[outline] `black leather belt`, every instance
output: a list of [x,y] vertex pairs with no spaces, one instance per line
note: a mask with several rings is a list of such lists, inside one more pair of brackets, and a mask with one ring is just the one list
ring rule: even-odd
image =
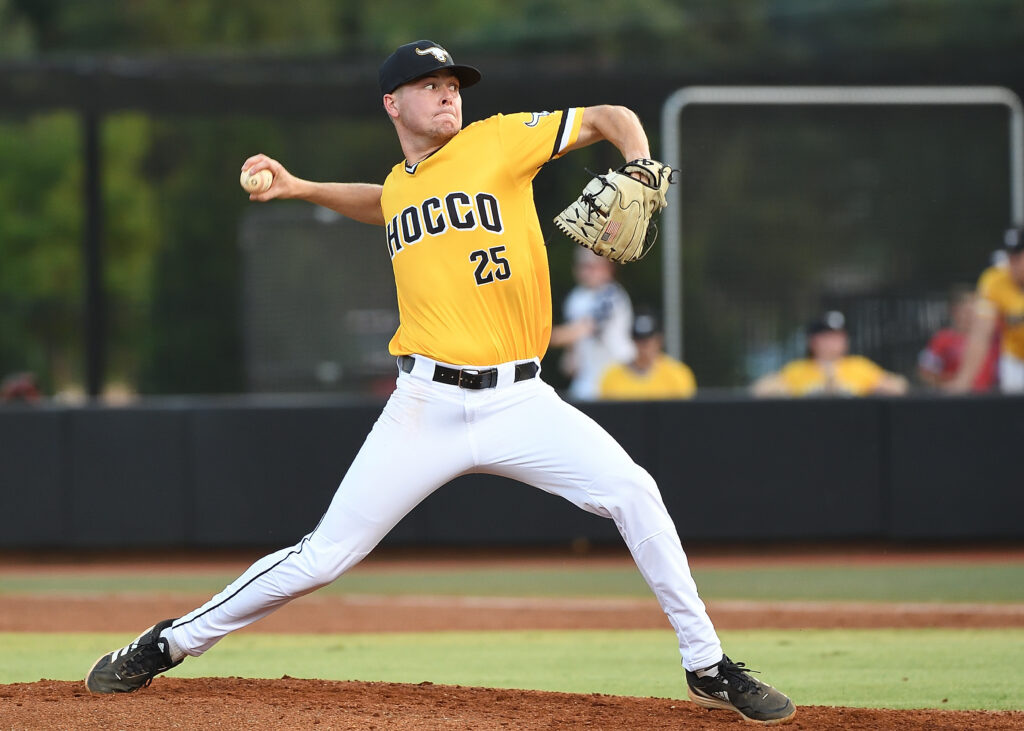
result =
[[[497,386],[498,378],[498,368],[478,369],[460,369],[435,364],[432,381],[456,386],[466,389],[476,390],[493,388]],[[514,381],[518,382],[535,378],[540,368],[534,361],[527,361],[516,364]],[[412,373],[415,361],[413,356],[403,355],[398,358],[399,366],[404,373]]]

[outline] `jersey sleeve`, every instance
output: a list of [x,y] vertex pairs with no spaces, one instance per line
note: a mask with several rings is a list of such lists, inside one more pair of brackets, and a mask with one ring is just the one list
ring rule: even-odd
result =
[[622,379],[622,373],[623,367],[619,364],[612,364],[605,369],[601,377],[599,387],[599,396],[603,399],[617,399],[620,391],[620,382]]
[[848,377],[851,381],[850,386],[852,391],[859,395],[866,395],[871,393],[879,386],[885,375],[884,369],[866,357],[860,356],[848,356],[850,367]]
[[686,364],[679,362],[674,363],[676,370],[676,393],[679,398],[691,398],[695,395],[697,388],[696,378],[692,370]]
[[576,107],[552,112],[519,113],[500,116],[501,145],[508,163],[515,175],[532,178],[541,166],[565,153],[578,137],[582,125],[583,108]]
[[778,379],[788,395],[800,395],[811,386],[814,379],[813,369],[806,360],[797,360],[787,363],[778,373]]
[[986,301],[995,306],[998,310],[1002,311],[1005,306],[1005,289],[1004,285],[1005,277],[999,267],[994,266],[985,270],[980,276],[977,287],[977,294]]

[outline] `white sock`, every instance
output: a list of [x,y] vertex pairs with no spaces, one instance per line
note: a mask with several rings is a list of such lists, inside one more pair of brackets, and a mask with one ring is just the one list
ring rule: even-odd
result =
[[694,672],[698,677],[716,677],[719,675],[718,662],[716,664],[704,669],[698,670]]
[[168,652],[172,662],[178,662],[182,660],[186,657],[186,653],[182,650],[175,640],[173,632],[173,628],[169,627],[160,632],[160,637],[168,641]]

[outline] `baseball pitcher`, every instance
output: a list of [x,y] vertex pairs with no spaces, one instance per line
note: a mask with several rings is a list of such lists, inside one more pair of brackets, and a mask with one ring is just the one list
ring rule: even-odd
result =
[[103,655],[89,671],[85,684],[94,693],[132,692],[149,684],[154,676],[203,653],[228,634],[263,617],[291,600],[328,584],[363,559],[404,516],[431,493],[460,474],[477,471],[506,476],[567,499],[584,510],[613,520],[677,635],[690,698],[704,707],[730,709],[753,721],[778,723],[793,717],[796,708],[786,696],[754,678],[725,655],[691,577],[685,553],[654,481],[599,425],[563,400],[540,377],[540,364],[553,326],[548,261],[532,194],[532,179],[546,162],[601,139],[611,142],[631,164],[596,177],[562,215],[560,227],[585,247],[625,262],[649,250],[648,217],[662,206],[672,172],[650,158],[648,140],[637,117],[624,107],[602,106],[494,116],[463,128],[461,92],[482,78],[475,68],[455,63],[446,48],[425,39],[399,47],[380,67],[379,81],[383,107],[394,126],[405,157],[381,185],[308,182],[293,175],[276,160],[257,154],[242,165],[252,176],[269,169],[274,179],[267,190],[250,194],[253,201],[298,197],[383,228],[382,250],[392,261],[401,322],[388,347],[396,359],[397,385],[318,525],[297,543],[261,559],[207,603],[184,616],[159,622],[126,646]]

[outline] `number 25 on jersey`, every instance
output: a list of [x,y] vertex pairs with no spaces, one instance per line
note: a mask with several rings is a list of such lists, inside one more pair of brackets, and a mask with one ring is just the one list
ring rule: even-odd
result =
[[497,280],[502,281],[509,279],[511,274],[508,260],[500,255],[505,251],[505,245],[472,251],[469,256],[469,261],[475,263],[474,277],[478,286],[485,285]]

